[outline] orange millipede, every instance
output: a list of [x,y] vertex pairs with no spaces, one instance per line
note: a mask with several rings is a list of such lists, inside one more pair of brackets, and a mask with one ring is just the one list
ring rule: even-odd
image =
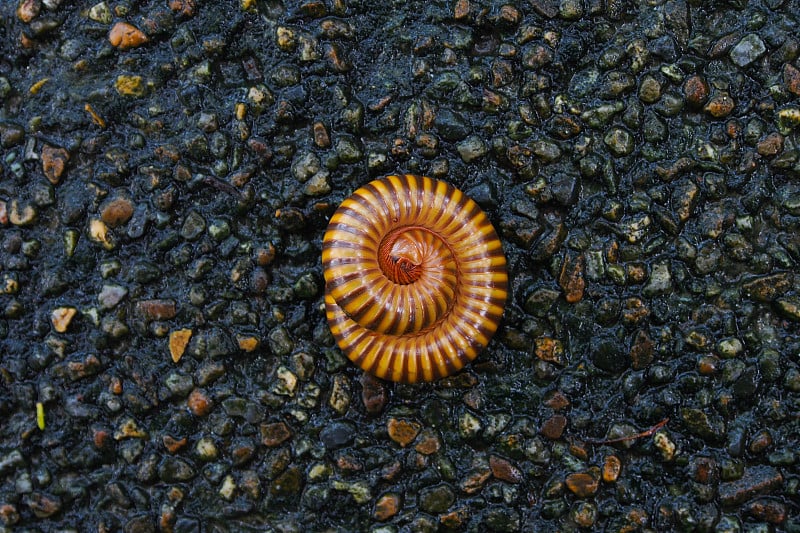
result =
[[486,346],[498,327],[508,293],[506,262],[501,243],[489,219],[476,203],[459,190],[445,182],[421,176],[403,175],[377,179],[358,189],[338,207],[330,221],[323,240],[322,258],[325,281],[325,301],[327,320],[339,347],[348,358],[364,370],[383,379],[410,383],[434,380],[457,372]]

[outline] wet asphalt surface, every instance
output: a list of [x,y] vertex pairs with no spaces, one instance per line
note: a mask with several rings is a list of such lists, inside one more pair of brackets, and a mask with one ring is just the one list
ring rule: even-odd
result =
[[[800,4],[795,1],[720,2],[585,0],[503,2],[231,1],[170,0],[115,2],[26,0],[0,3],[0,524],[4,531],[692,531],[800,532],[800,137]],[[486,350],[464,372],[428,385],[399,385],[370,378],[343,358],[324,319],[321,243],[328,219],[341,201],[371,179],[397,172],[445,179],[468,194],[485,210],[500,235],[509,264],[510,294],[500,329]]]

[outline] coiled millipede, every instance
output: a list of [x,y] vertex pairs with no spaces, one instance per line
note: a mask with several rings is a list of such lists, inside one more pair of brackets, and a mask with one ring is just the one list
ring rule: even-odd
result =
[[507,296],[508,280],[502,245],[490,221],[477,204],[458,189],[444,182],[425,177],[406,175],[378,179],[357,190],[341,204],[331,219],[323,240],[322,257],[326,287],[325,298],[327,320],[338,345],[347,357],[365,371],[387,380],[406,382],[431,381],[457,372],[487,345],[498,326]]

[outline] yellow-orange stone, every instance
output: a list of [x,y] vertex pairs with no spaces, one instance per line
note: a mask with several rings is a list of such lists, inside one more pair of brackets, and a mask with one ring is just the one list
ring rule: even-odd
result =
[[101,207],[101,220],[113,229],[127,222],[133,216],[133,205],[130,199],[122,196],[118,196],[106,201]]
[[595,494],[598,488],[600,474],[599,469],[591,468],[589,471],[570,474],[566,477],[565,481],[567,488],[579,498],[586,498]]
[[19,20],[25,23],[28,23],[39,14],[41,7],[41,0],[20,0],[16,13]]
[[140,46],[148,41],[147,37],[141,30],[130,24],[123,22],[117,22],[112,28],[109,33],[108,38],[111,45],[122,50],[133,48]]
[[171,332],[169,340],[169,348],[172,359],[175,363],[179,362],[192,335],[192,329],[182,329]]
[[389,437],[396,442],[402,447],[404,447],[411,443],[417,436],[421,428],[420,424],[414,422],[392,418],[388,422],[387,426]]
[[190,410],[195,416],[202,417],[207,415],[210,411],[213,405],[211,400],[202,389],[194,389],[190,394],[187,403]]
[[386,494],[380,497],[375,506],[374,518],[379,521],[384,521],[396,515],[399,510],[400,504],[400,499],[398,495],[389,493],[391,494]]
[[619,458],[614,455],[609,455],[605,460],[603,467],[602,474],[603,481],[608,483],[615,482],[619,477],[621,470],[621,462]]
[[239,348],[244,351],[249,353],[257,349],[260,344],[259,339],[255,337],[238,337],[238,342]]
[[48,180],[55,185],[59,183],[64,172],[67,163],[69,159],[69,153],[63,148],[44,145],[41,152],[41,158],[43,171]]
[[115,84],[116,89],[119,94],[125,96],[140,97],[144,95],[145,89],[145,85],[141,76],[135,75],[121,75],[117,77]]
[[64,333],[67,329],[71,321],[78,311],[72,307],[61,307],[53,310],[51,317],[51,321],[55,330],[60,333]]

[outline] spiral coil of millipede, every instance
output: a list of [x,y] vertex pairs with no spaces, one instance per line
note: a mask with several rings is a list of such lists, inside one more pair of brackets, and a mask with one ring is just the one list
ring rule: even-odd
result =
[[332,217],[323,240],[322,260],[324,269],[326,314],[331,331],[344,354],[362,369],[383,379],[405,382],[431,381],[457,372],[485,347],[497,329],[507,296],[508,280],[502,245],[490,221],[477,204],[458,189],[444,182],[426,177],[405,175],[385,177],[371,182],[356,191],[342,203]]

